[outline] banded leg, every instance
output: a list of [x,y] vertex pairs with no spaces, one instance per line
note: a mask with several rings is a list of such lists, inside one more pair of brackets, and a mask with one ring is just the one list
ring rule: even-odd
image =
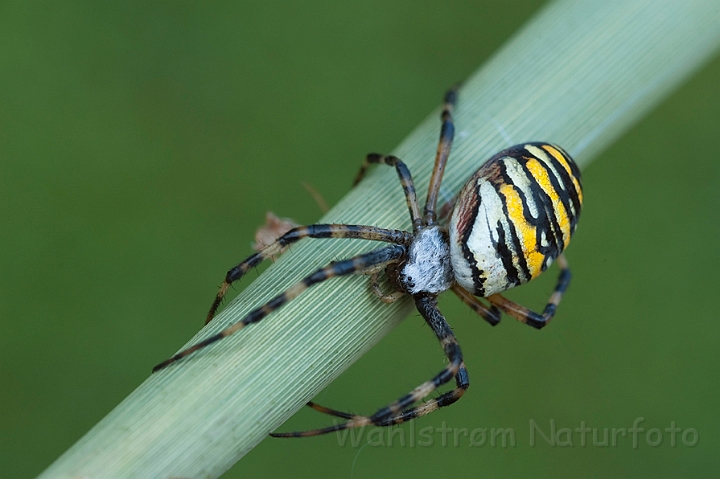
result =
[[498,308],[493,305],[489,308],[482,303],[479,299],[457,284],[452,287],[452,291],[467,305],[472,309],[492,326],[497,325],[501,319],[501,314]]
[[260,307],[250,312],[244,319],[229,326],[218,333],[176,354],[153,368],[153,372],[160,370],[194,352],[235,333],[250,324],[259,322],[271,313],[296,297],[313,285],[334,277],[352,274],[377,264],[386,263],[394,260],[405,254],[405,247],[400,245],[392,245],[345,260],[336,262],[316,271]]
[[[381,424],[374,424],[375,426],[384,427],[395,425],[426,415],[442,407],[449,406],[461,398],[469,386],[469,380],[465,366],[462,364],[456,375],[456,388],[443,394],[436,398],[421,404],[415,407],[407,409],[398,415],[388,419]],[[352,414],[325,407],[310,401],[307,405],[317,411],[325,414],[350,420],[357,418],[357,415]],[[276,435],[276,437],[290,437],[288,436]]]
[[426,225],[436,225],[437,217],[435,210],[444,171],[451,149],[454,136],[454,125],[452,117],[452,113],[457,100],[457,92],[458,86],[448,90],[445,96],[443,110],[441,114],[442,125],[440,135],[433,172],[430,180],[428,193],[423,216]]
[[450,200],[444,202],[440,208],[439,212],[436,214],[438,215],[437,220],[439,224],[443,224],[447,225],[449,222],[451,217],[457,200],[457,196],[453,196]]
[[492,295],[487,298],[492,304],[496,306],[504,312],[520,321],[536,328],[540,329],[547,325],[554,315],[563,295],[567,288],[571,279],[571,275],[566,258],[562,253],[557,259],[557,263],[560,268],[560,274],[555,288],[544,310],[542,315],[532,311],[511,301],[499,294]]
[[251,256],[228,271],[225,278],[207,315],[205,325],[211,321],[231,284],[239,279],[248,271],[259,264],[264,260],[280,253],[283,248],[304,238],[350,238],[380,241],[397,244],[408,244],[412,238],[410,234],[404,231],[379,228],[371,226],[334,224],[318,224],[294,228],[257,253]]
[[350,420],[357,416],[357,415],[340,411],[330,408],[325,407],[311,401],[306,404],[306,405],[311,408],[317,411],[331,416],[338,417]]
[[452,390],[442,394],[438,397],[423,403],[415,407],[407,409],[400,414],[387,420],[384,424],[378,426],[390,426],[399,424],[428,414],[440,408],[448,406],[456,402],[462,397],[469,386],[469,378],[463,362],[456,375],[456,388]]
[[[448,382],[458,375],[463,366],[462,354],[459,346],[449,326],[437,307],[437,296],[428,294],[417,294],[415,298],[416,307],[438,338],[450,363],[433,378],[420,385],[393,403],[379,410],[371,416],[352,416],[347,422],[324,428],[308,431],[284,433],[271,433],[272,437],[305,437],[319,435],[341,430],[369,425],[385,426],[390,424],[393,419],[401,417],[416,409],[422,409],[423,405],[417,408],[407,409],[412,405],[427,396],[440,386]],[[463,394],[451,391],[442,402],[449,404],[456,401]],[[426,414],[442,406],[430,406],[428,410],[421,415]],[[467,375],[465,374],[462,382],[467,383]],[[415,411],[413,417],[418,417],[419,412]],[[341,412],[324,408],[330,411]]]
[[368,168],[372,164],[383,164],[395,167],[405,195],[413,226],[413,231],[417,231],[418,227],[422,226],[422,220],[413,179],[410,172],[405,163],[401,160],[394,156],[387,156],[374,153],[369,153],[364,161],[353,183],[353,186],[357,185],[363,178]]

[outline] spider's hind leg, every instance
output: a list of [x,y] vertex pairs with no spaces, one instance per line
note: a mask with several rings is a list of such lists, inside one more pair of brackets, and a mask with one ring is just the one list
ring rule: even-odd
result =
[[537,313],[514,302],[509,300],[500,294],[496,294],[492,295],[487,298],[492,304],[519,321],[527,324],[537,329],[540,329],[547,325],[553,317],[560,302],[570,282],[571,275],[567,260],[562,253],[557,259],[557,263],[560,268],[560,272],[556,286],[542,314]]
[[501,318],[500,310],[495,306],[491,304],[489,308],[482,303],[479,299],[457,284],[452,287],[452,291],[467,305],[470,307],[479,315],[491,325],[494,326],[500,322]]

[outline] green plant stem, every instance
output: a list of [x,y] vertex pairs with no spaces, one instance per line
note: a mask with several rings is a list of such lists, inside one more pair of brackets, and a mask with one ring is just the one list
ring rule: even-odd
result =
[[[385,305],[369,293],[365,279],[348,276],[315,287],[267,319],[147,379],[138,388],[43,473],[42,478],[159,477],[208,478],[217,477],[285,421],[400,322],[412,309],[408,300]],[[523,141],[540,140],[561,144],[584,166],[714,53],[720,41],[720,8],[716,1],[686,0],[667,2],[614,2],[590,1],[561,1],[544,8],[493,57],[463,85],[456,114],[456,139],[445,176],[441,196],[451,197],[473,171],[498,150]],[[256,280],[214,321],[186,344],[190,345],[241,319],[249,310],[267,300],[315,268],[337,258],[348,257],[376,246],[362,241],[310,240],[299,243]],[[393,228],[408,228],[407,210],[395,173],[388,168],[377,168],[321,221],[377,225]],[[419,193],[426,189],[439,131],[438,112],[434,112],[393,151],[408,164],[416,179]]]

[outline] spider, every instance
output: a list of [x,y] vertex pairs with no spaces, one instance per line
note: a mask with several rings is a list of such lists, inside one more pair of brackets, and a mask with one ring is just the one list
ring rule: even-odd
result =
[[[421,213],[411,173],[398,157],[373,154],[367,156],[354,182],[359,184],[371,164],[381,164],[395,167],[401,183],[412,223],[412,231],[395,230],[363,225],[317,224],[294,228],[263,249],[229,270],[206,317],[206,324],[213,318],[229,287],[249,270],[302,238],[353,238],[384,242],[390,245],[321,268],[222,331],[176,354],[154,368],[155,372],[266,317],[310,287],[333,277],[363,272],[372,275],[371,289],[383,302],[391,302],[406,294],[412,296],[417,309],[438,339],[449,361],[448,365],[430,380],[423,383],[391,404],[368,416],[345,413],[310,402],[308,406],[320,412],[344,419],[343,423],[308,431],[270,434],[276,437],[308,437],[366,425],[391,426],[422,416],[458,401],[469,387],[469,380],[460,347],[449,325],[437,306],[438,294],[450,290],[491,325],[499,323],[501,311],[539,330],[550,322],[570,280],[570,271],[563,253],[576,227],[582,203],[580,172],[571,157],[560,147],[545,142],[528,142],[508,148],[494,155],[473,174],[455,200],[448,226],[444,225],[447,214],[436,212],[439,189],[454,136],[453,110],[457,99],[457,87],[445,94],[440,137],[425,206]],[[536,313],[505,298],[499,293],[529,281],[548,268],[556,258],[560,268],[557,284],[542,314]],[[433,399],[413,406],[454,378],[456,388]],[[384,269],[395,291],[386,295],[377,284],[377,274]]]

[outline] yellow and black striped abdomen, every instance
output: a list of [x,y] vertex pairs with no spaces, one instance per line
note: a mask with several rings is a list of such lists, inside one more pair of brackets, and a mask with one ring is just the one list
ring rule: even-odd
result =
[[455,278],[461,286],[479,296],[485,297],[527,282],[539,275],[557,258],[568,244],[575,229],[582,205],[582,190],[579,170],[569,155],[558,146],[545,143],[526,143],[509,148],[495,155],[476,172],[462,189],[454,209],[450,225],[451,257]]

